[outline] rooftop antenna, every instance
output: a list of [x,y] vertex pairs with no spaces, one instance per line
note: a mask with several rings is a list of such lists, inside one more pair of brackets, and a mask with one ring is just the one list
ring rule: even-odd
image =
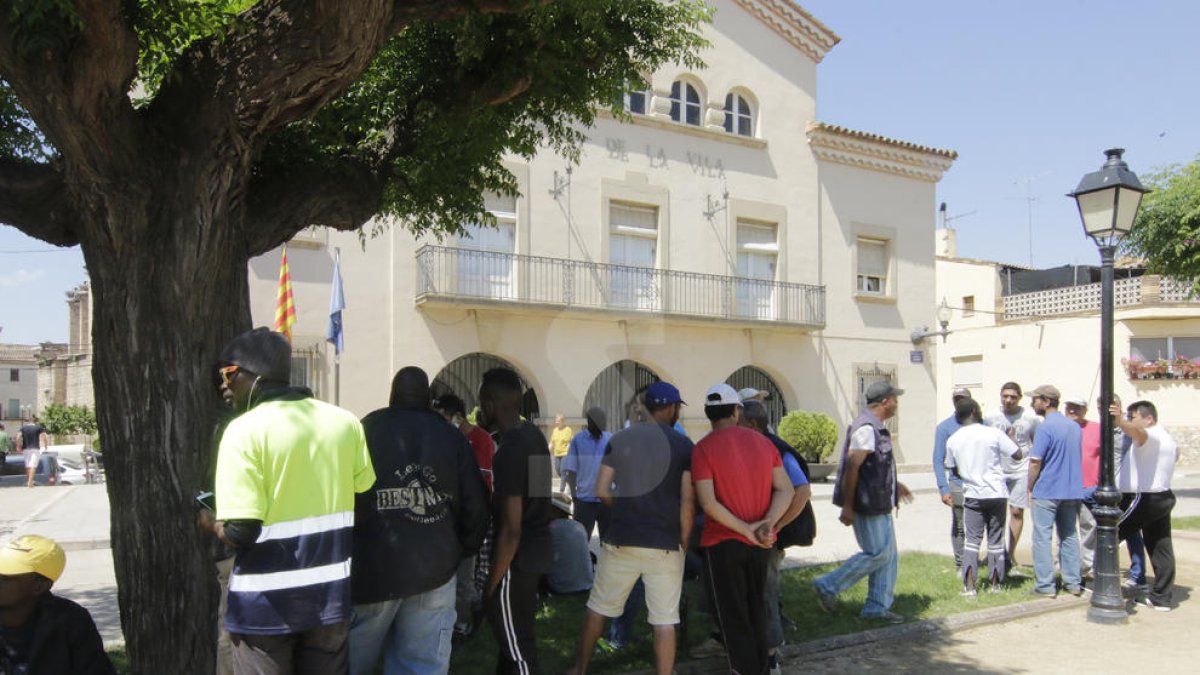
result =
[[977,210],[955,215],[947,215],[947,203],[943,201],[940,205],[939,210],[939,214],[941,221],[941,229],[948,229],[950,222],[957,219],[966,217],[978,213]]
[[1012,199],[1023,199],[1027,204],[1028,263],[1030,268],[1034,268],[1033,249],[1032,225],[1033,203],[1038,199],[1032,195],[1032,183],[1051,172],[1046,171],[1036,175],[1014,180],[1013,184],[1025,183],[1026,187],[1026,197],[1022,198],[1009,198]]

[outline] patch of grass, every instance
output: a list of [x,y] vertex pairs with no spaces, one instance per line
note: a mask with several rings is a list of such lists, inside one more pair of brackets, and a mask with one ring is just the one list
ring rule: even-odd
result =
[[130,671],[126,653],[124,647],[116,647],[105,650],[108,656],[112,662],[118,675],[127,675]]
[[1176,517],[1172,518],[1172,528],[1184,530],[1200,530],[1200,516],[1190,516],[1188,517]]
[[[893,609],[913,621],[929,619],[1024,601],[1033,580],[1026,578],[1010,578],[1004,591],[994,594],[983,591],[974,598],[963,598],[952,558],[948,556],[911,552],[901,554]],[[819,609],[811,584],[813,579],[835,568],[835,564],[784,570],[782,581],[784,614],[793,623],[784,633],[788,644],[862,631],[887,625],[879,621],[860,619],[859,615],[866,593],[866,580],[862,581],[839,598],[839,608],[831,615]],[[586,604],[586,594],[555,596],[543,599],[537,618],[537,632],[540,665],[543,672],[561,672],[573,666],[578,635]],[[621,673],[653,667],[652,639],[643,606],[632,644],[620,652],[595,655],[589,673]],[[494,672],[497,648],[486,622],[472,638],[454,649],[449,670],[453,673],[487,673]],[[705,602],[699,580],[685,582],[686,644],[680,635],[679,662],[689,660],[688,651],[707,638],[711,630],[711,621],[702,610]],[[108,651],[118,673],[122,675],[130,672],[124,648],[115,648]],[[1191,527],[1200,529],[1200,518],[1175,519],[1191,523]]]
[[[934,618],[1025,601],[1033,580],[1026,578],[1012,578],[1001,592],[994,594],[983,591],[974,598],[963,598],[959,594],[962,588],[951,557],[924,553],[902,553],[900,558],[894,610],[914,621]],[[837,567],[832,564],[784,571],[782,579],[784,614],[792,623],[785,634],[789,644],[877,628],[887,624],[874,620],[860,619],[859,614],[867,592],[865,580],[840,597],[838,611],[827,615],[818,606],[811,585],[812,579]],[[587,595],[544,599],[537,623],[540,665],[544,672],[560,672],[571,667]],[[631,647],[614,654],[597,654],[588,672],[620,673],[653,667],[651,628],[644,624],[644,608]],[[496,648],[488,627],[484,624],[471,640],[454,649],[450,672],[477,673],[492,672],[495,666]],[[704,602],[699,581],[685,582],[687,647],[681,638],[679,661],[686,661],[688,650],[706,639],[711,631],[711,621],[701,610]]]

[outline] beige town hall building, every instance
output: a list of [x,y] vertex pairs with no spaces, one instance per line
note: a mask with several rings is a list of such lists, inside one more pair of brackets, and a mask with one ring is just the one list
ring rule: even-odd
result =
[[[578,423],[583,410],[595,404],[607,409],[610,429],[623,423],[631,396],[658,377],[675,383],[689,403],[683,421],[694,438],[705,433],[702,394],[716,381],[771,390],[772,414],[798,409],[827,412],[843,427],[859,412],[865,387],[886,378],[906,390],[894,429],[904,461],[925,463],[936,418],[935,358],[909,340],[914,327],[933,323],[936,302],[934,260],[935,186],[957,154],[819,122],[816,98],[818,64],[840,38],[793,2],[784,0],[718,0],[703,71],[670,66],[650,75],[649,89],[627,95],[628,121],[602,116],[591,130],[576,166],[551,153],[507,164],[520,183],[520,196],[488,196],[497,228],[467,225],[472,236],[454,240],[418,239],[399,225],[361,245],[357,234],[311,229],[287,248],[296,304],[294,380],[360,415],[386,404],[391,377],[401,366],[418,365],[435,378],[435,393],[455,391],[472,405],[481,372],[494,365],[511,364],[529,386],[525,409],[544,424],[560,411]],[[278,250],[253,260],[248,271],[255,325],[272,324],[280,254]],[[339,249],[346,299],[344,352],[336,379],[332,348],[325,341],[334,252]]]

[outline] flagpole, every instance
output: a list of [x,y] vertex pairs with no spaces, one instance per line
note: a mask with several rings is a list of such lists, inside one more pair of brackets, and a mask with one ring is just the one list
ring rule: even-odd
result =
[[[335,343],[334,384],[334,401],[335,405],[340,406],[340,357],[341,351],[340,344],[342,327],[339,324],[339,343]],[[337,282],[340,286],[340,247],[335,247],[335,269],[337,278]]]

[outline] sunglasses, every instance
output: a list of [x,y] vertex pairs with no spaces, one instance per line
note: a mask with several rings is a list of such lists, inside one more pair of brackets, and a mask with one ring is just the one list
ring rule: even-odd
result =
[[236,365],[230,365],[218,369],[222,381],[225,386],[230,386],[232,381],[240,371],[240,367]]

